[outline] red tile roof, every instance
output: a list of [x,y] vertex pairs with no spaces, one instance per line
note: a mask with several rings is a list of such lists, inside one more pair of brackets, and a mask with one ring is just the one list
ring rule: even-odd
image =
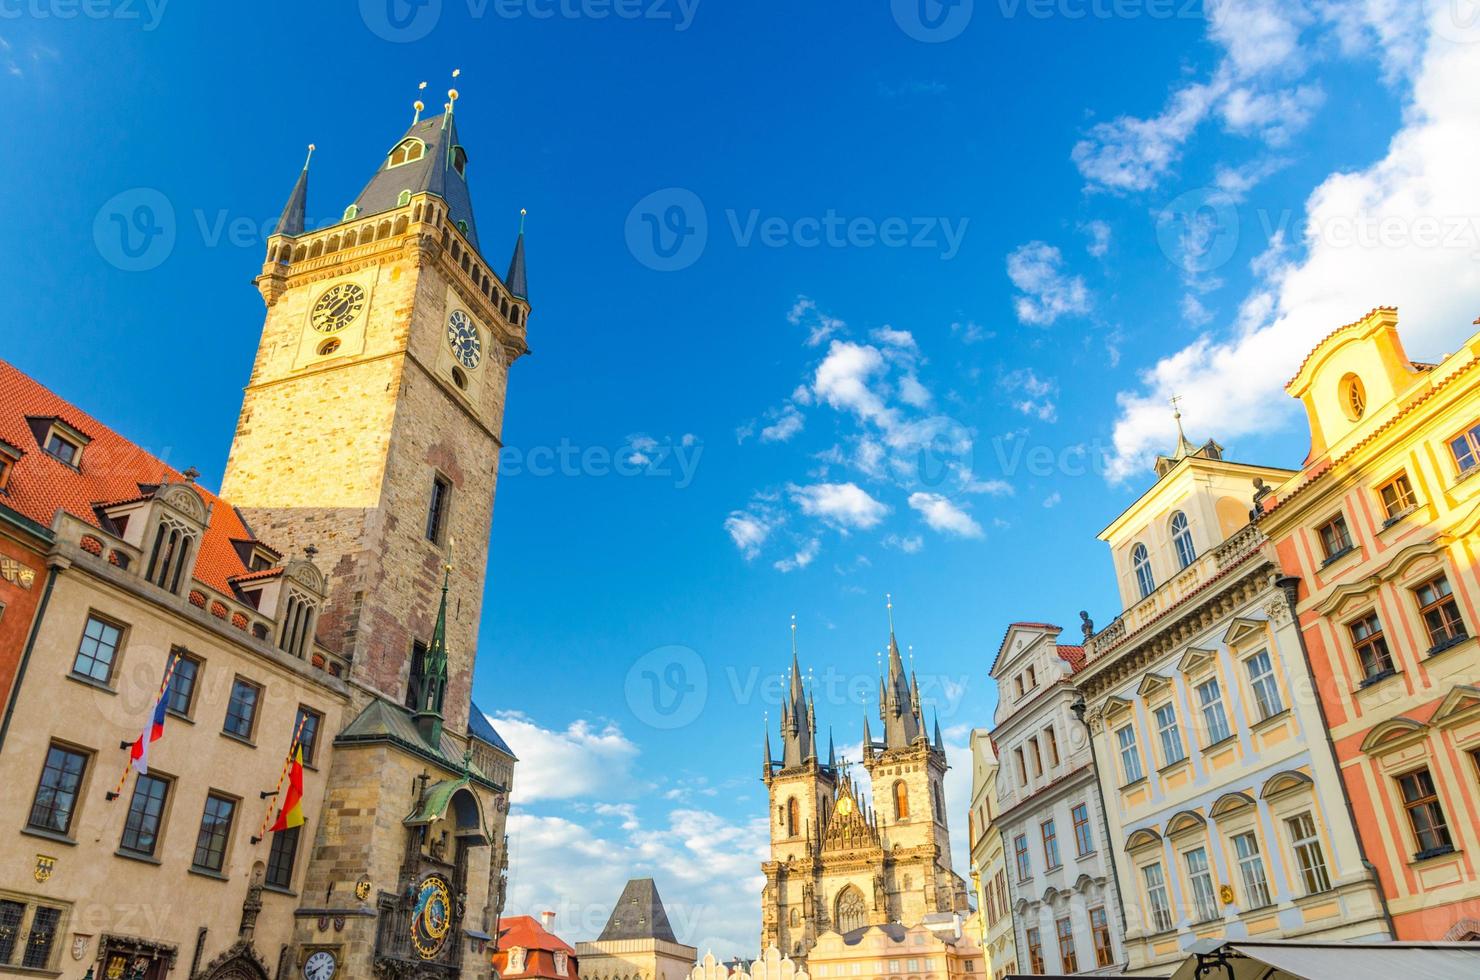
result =
[[1059,656],[1069,664],[1073,673],[1077,673],[1085,667],[1087,663],[1086,655],[1084,647],[1080,645],[1057,645],[1056,650]]
[[575,953],[573,947],[545,929],[537,919],[531,916],[511,916],[500,919],[501,930],[499,948],[503,950],[516,946],[528,949],[537,949]]
[[[12,472],[5,504],[32,520],[49,527],[60,510],[102,529],[95,507],[148,496],[144,488],[185,480],[179,472],[72,405],[7,362],[0,360],[0,439],[22,450],[23,454]],[[252,538],[235,508],[196,485],[208,508],[209,521],[193,576],[207,586],[229,596],[233,592],[230,579],[248,572],[231,540]],[[27,417],[59,418],[91,439],[83,451],[80,470],[67,466],[41,449]]]

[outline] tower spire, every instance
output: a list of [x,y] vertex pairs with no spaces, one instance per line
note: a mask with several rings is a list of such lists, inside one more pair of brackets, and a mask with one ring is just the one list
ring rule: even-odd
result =
[[421,671],[416,679],[417,705],[415,720],[423,739],[431,746],[439,749],[443,722],[442,712],[448,677],[448,653],[446,643],[447,601],[452,565],[450,561],[444,564],[444,578],[438,612],[431,642],[423,658]]
[[316,145],[309,143],[304,164],[274,231],[276,235],[296,236],[304,232],[308,171],[312,155]]
[[521,208],[519,230],[507,274],[505,278],[505,284],[515,297],[528,300],[527,276],[525,266],[524,241],[524,229],[527,209]]

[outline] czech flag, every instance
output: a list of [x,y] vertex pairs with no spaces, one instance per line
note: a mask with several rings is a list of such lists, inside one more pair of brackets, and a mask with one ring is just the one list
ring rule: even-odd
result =
[[149,727],[133,744],[130,750],[130,767],[141,774],[147,774],[149,749],[151,743],[160,739],[164,729],[167,696],[163,692],[156,705]]
[[288,786],[282,807],[275,823],[269,828],[272,833],[304,825],[304,819],[302,807],[303,785],[303,755],[301,745],[298,745],[289,771]]

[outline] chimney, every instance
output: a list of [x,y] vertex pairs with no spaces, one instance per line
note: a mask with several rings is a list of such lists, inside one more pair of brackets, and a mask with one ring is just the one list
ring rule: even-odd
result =
[[542,927],[548,932],[553,933],[554,923],[556,916],[555,911],[543,911],[540,916]]

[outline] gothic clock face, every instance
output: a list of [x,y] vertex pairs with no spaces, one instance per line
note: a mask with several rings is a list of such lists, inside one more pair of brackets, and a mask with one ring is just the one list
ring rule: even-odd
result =
[[325,950],[320,950],[310,955],[304,963],[302,974],[305,980],[330,980],[335,975],[337,968],[337,962],[333,952]]
[[853,805],[851,799],[847,797],[843,797],[838,803],[836,808],[838,815],[845,816],[852,812]]
[[423,959],[433,959],[442,950],[452,922],[453,910],[450,892],[446,881],[440,875],[430,875],[420,884],[411,916],[410,928],[412,945]]
[[352,322],[362,309],[365,298],[364,288],[355,283],[339,283],[325,291],[314,305],[311,315],[311,321],[315,329],[322,333],[332,333],[342,330]]
[[476,368],[481,359],[481,342],[476,328],[467,314],[460,310],[454,310],[448,318],[447,337],[449,346],[455,358],[465,367],[470,370]]

